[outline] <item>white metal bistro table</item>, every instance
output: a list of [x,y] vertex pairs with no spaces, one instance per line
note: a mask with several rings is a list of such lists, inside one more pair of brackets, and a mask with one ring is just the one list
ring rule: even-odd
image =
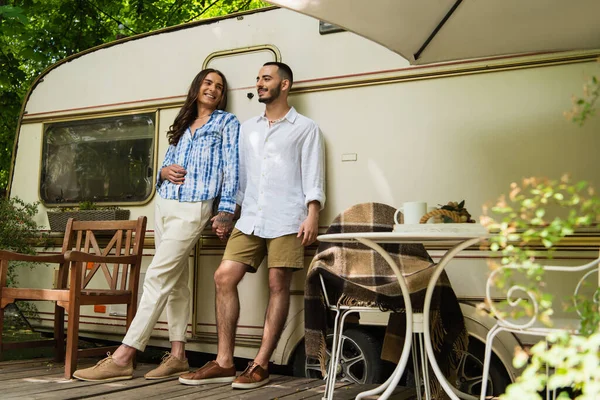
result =
[[[412,346],[412,337],[421,322],[425,348],[425,353],[421,355],[421,366],[426,378],[427,362],[431,365],[432,370],[446,393],[453,400],[463,399],[476,400],[477,397],[460,392],[448,383],[436,361],[430,334],[430,325],[429,318],[432,295],[437,281],[447,265],[459,252],[485,239],[487,235],[484,228],[468,230],[439,227],[434,227],[430,224],[423,224],[421,228],[412,226],[406,231],[327,234],[318,236],[319,242],[345,243],[352,242],[358,242],[374,250],[382,256],[390,266],[399,281],[406,307],[406,334],[402,353],[398,364],[389,379],[377,388],[360,393],[355,399],[359,400],[367,396],[382,394],[378,399],[387,399],[396,387],[405,369]],[[379,245],[387,243],[403,244],[414,243],[447,245],[451,246],[437,264],[429,282],[425,296],[423,313],[413,313],[409,295],[405,280],[399,268],[386,250]],[[426,399],[430,399],[429,392],[426,387]],[[434,224],[438,225],[456,225],[454,224]],[[401,225],[396,226],[402,230]]]

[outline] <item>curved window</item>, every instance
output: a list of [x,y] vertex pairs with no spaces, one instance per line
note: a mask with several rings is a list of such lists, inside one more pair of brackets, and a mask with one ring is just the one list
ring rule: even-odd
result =
[[46,204],[78,203],[84,201],[92,201],[98,203],[119,203],[144,201],[151,196],[154,184],[154,143],[156,128],[156,112],[53,123],[44,125],[40,190],[41,199]]

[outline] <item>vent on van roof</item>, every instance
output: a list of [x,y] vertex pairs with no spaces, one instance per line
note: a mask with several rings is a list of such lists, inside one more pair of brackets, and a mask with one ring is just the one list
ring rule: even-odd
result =
[[321,35],[339,32],[343,32],[345,30],[344,29],[336,25],[323,21],[319,20],[319,32]]

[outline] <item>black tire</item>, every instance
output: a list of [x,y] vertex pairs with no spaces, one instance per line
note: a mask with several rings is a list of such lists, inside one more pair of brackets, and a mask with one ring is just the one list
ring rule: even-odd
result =
[[[470,337],[468,351],[461,359],[457,373],[457,380],[454,386],[461,391],[479,397],[481,390],[485,345],[476,338]],[[508,385],[512,383],[509,375],[501,361],[496,355],[492,353],[492,359],[490,365],[490,370],[487,387],[487,395],[497,396],[504,393]]]
[[[386,363],[380,359],[381,351],[381,340],[371,333],[366,330],[359,328],[352,328],[344,331],[342,343],[343,349],[340,363],[338,369],[336,380],[343,380],[351,382],[363,384],[380,383],[384,381],[389,373]],[[293,363],[293,375],[303,377],[322,379],[323,375],[321,373],[318,360],[312,359],[308,359],[305,355],[305,347],[303,341],[297,348]],[[332,334],[327,336],[327,367],[328,367],[331,354]]]

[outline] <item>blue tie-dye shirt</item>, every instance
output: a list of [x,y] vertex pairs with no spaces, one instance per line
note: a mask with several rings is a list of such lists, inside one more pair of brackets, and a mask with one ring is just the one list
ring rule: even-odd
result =
[[161,168],[174,164],[180,165],[187,171],[184,183],[180,185],[171,182],[167,180],[161,181],[159,169],[157,179],[157,190],[160,196],[166,199],[177,200],[183,202],[196,202],[212,199],[221,195],[218,211],[233,213],[236,205],[235,201],[239,183],[239,166],[238,155],[239,131],[240,125],[238,120],[233,114],[216,109],[212,114],[207,122],[192,135],[190,127],[184,132],[176,146],[169,145]]

